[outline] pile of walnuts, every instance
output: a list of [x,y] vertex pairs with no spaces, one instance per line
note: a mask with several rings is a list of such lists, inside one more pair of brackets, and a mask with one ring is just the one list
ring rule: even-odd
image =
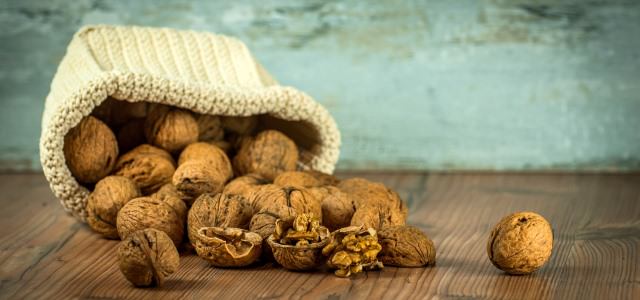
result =
[[[135,286],[160,285],[164,278],[179,268],[179,255],[194,252],[215,267],[248,267],[260,261],[275,261],[286,269],[309,270],[325,267],[334,270],[336,275],[346,277],[363,271],[382,268],[383,264],[404,267],[422,267],[436,264],[434,243],[419,229],[406,225],[407,206],[397,193],[382,184],[359,178],[340,180],[331,175],[304,169],[300,162],[300,151],[295,142],[282,132],[275,130],[260,130],[259,117],[231,117],[197,114],[190,111],[160,104],[132,103],[109,98],[65,136],[64,151],[67,166],[78,182],[92,190],[86,204],[87,223],[92,230],[106,238],[123,240],[118,248],[119,266],[124,276]],[[494,244],[496,257],[502,264],[502,244]]]

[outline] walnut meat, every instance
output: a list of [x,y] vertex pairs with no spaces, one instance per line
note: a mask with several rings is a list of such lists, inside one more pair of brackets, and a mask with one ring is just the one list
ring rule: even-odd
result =
[[389,226],[384,228],[378,232],[378,239],[382,249],[378,256],[379,260],[386,265],[402,267],[421,267],[435,264],[436,254],[435,248],[433,243],[428,236],[417,228],[412,226],[401,225],[399,226]]
[[348,277],[353,274],[359,273],[365,270],[373,270],[383,268],[383,264],[377,260],[377,256],[381,249],[381,245],[378,243],[376,230],[372,228],[365,229],[360,226],[350,226],[335,231],[331,233],[330,241],[322,250],[323,255],[328,256],[327,265],[329,268],[337,270],[333,273],[340,277]]
[[274,180],[273,184],[279,185],[283,187],[292,186],[292,187],[309,188],[322,186],[322,183],[314,176],[306,172],[302,171],[288,171],[279,174]]
[[271,182],[258,174],[247,174],[243,176],[237,177],[226,184],[225,188],[223,189],[223,193],[228,194],[236,194],[241,195],[248,199],[249,199],[254,191],[259,187],[266,184]]
[[127,202],[123,208],[118,212],[117,219],[117,230],[120,238],[124,240],[132,233],[136,231],[148,228],[156,229],[165,232],[171,239],[175,245],[179,245],[182,239],[184,230],[184,223],[180,218],[179,213],[175,211],[173,207],[159,199],[148,197],[140,197]]
[[518,212],[505,217],[492,230],[487,246],[487,250],[489,258],[494,265],[498,268],[509,274],[520,275],[529,274],[537,270],[545,264],[552,254],[553,242],[553,232],[551,226],[545,218],[538,214],[531,212]]
[[224,130],[220,118],[216,116],[204,114],[198,114],[196,118],[199,134],[198,141],[206,141],[210,142],[223,140],[224,136]]
[[246,198],[240,195],[226,194],[219,193],[217,194],[204,194],[197,198],[188,213],[188,232],[190,241],[194,244],[198,230],[203,227],[214,227],[233,228],[248,229],[253,212]]
[[93,191],[88,197],[86,209],[88,213],[87,222],[92,230],[110,239],[115,239],[119,238],[116,226],[116,220],[118,211],[130,200],[141,196],[140,192],[136,184],[128,178],[121,176],[107,176],[97,183]]
[[197,232],[194,246],[198,255],[202,258],[206,260],[212,265],[216,267],[240,267],[247,266],[253,263],[260,257],[262,250],[262,238],[257,234],[243,229],[235,228],[211,227],[202,227]]
[[349,226],[355,211],[355,204],[350,195],[333,186],[326,186],[322,187],[319,187],[308,189],[315,197],[321,201],[322,213],[322,224],[332,231]]
[[190,111],[164,105],[156,105],[149,113],[145,122],[145,134],[147,141],[151,144],[159,147],[173,153],[178,152],[188,145],[197,141],[199,134],[197,122]]
[[299,214],[292,220],[290,219],[286,220],[278,219],[275,224],[275,229],[273,233],[267,240],[276,261],[286,269],[295,270],[308,270],[315,269],[325,261],[322,252],[323,247],[329,242],[329,232],[327,228],[320,225],[320,221],[311,214]]
[[144,195],[148,195],[154,192],[167,183],[171,183],[171,178],[175,170],[175,162],[169,153],[159,148],[147,144],[143,144],[122,155],[117,161],[114,170],[113,174],[127,177],[133,180],[139,187]]
[[176,247],[166,233],[152,228],[137,231],[131,234],[119,244],[117,251],[119,262],[119,268],[127,280],[131,282],[134,286],[143,287],[155,285],[161,286],[165,277],[177,271],[179,264],[179,254]]
[[226,182],[233,176],[231,164],[225,152],[216,146],[207,143],[199,142],[190,145],[184,149],[180,156],[178,163],[180,164],[173,175],[172,181],[180,193],[193,198],[205,193],[218,193],[222,191]]
[[66,162],[71,173],[80,183],[95,183],[109,174],[113,168],[119,153],[116,138],[114,134],[109,127],[95,117],[87,116],[75,127],[70,130],[65,136],[63,149]]
[[260,133],[251,141],[243,144],[235,157],[233,161],[235,169],[242,175],[250,173],[258,173],[271,181],[279,174],[286,171],[291,171],[295,170],[299,155],[296,144],[289,138],[281,132],[273,130],[267,130]]
[[404,202],[397,193],[380,183],[372,182],[362,178],[351,178],[340,182],[337,187],[351,196],[355,204],[356,209],[351,221],[351,225],[356,226],[362,226],[369,228],[379,229],[386,226],[401,225],[406,224],[407,208]]

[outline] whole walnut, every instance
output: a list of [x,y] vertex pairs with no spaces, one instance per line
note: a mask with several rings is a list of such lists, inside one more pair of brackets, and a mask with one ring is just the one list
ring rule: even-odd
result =
[[216,140],[214,141],[208,141],[207,143],[211,144],[219,148],[225,152],[228,156],[231,154],[233,149],[231,143],[225,140]]
[[190,241],[195,244],[195,238],[199,229],[203,227],[215,227],[248,229],[253,212],[247,200],[243,196],[239,195],[225,194],[219,193],[217,194],[203,194],[196,199],[188,213],[188,232]]
[[408,210],[404,202],[396,192],[377,182],[372,182],[362,178],[350,178],[339,183],[337,187],[351,196],[355,204],[356,209],[351,221],[351,225],[357,226],[362,225],[376,229],[379,229],[386,226],[401,225],[405,225]]
[[306,172],[302,171],[288,171],[279,174],[274,180],[273,184],[279,185],[283,187],[290,186],[296,187],[307,188],[318,187],[323,185],[317,178],[310,174]]
[[88,214],[87,221],[88,225],[96,232],[108,238],[113,239],[119,238],[116,226],[116,220],[118,211],[130,200],[141,196],[140,192],[136,184],[128,178],[121,176],[107,176],[98,182],[92,192],[88,197],[86,209]]
[[182,198],[182,196],[172,184],[169,183],[162,186],[158,191],[151,195],[151,197],[158,199],[166,203],[174,209],[177,213],[180,219],[186,224],[186,221],[188,210],[186,203]]
[[70,171],[77,181],[81,183],[95,183],[109,174],[113,168],[118,155],[118,145],[114,134],[109,127],[95,117],[87,116],[81,120],[79,124],[68,132],[65,137],[63,149],[66,162]]
[[315,197],[321,201],[322,213],[322,224],[332,231],[349,226],[355,211],[355,204],[350,195],[333,186],[325,186],[308,189]]
[[224,130],[220,118],[216,116],[204,114],[198,114],[196,118],[199,134],[198,141],[205,141],[210,142],[223,140],[224,136]]
[[124,153],[142,144],[146,144],[146,139],[144,135],[144,119],[133,119],[125,124],[118,130],[117,137],[118,144],[120,153]]
[[124,100],[120,100],[110,97],[108,97],[97,107],[93,111],[91,115],[106,123],[110,128],[117,128],[136,118],[144,118],[147,114],[147,102],[129,102]]
[[121,239],[126,239],[128,235],[136,231],[148,228],[153,228],[165,232],[171,239],[175,245],[180,245],[183,236],[184,228],[184,223],[179,214],[170,204],[158,199],[150,197],[140,197],[127,202],[119,211],[117,217],[117,230]]
[[124,176],[133,180],[139,187],[144,195],[148,195],[154,192],[167,183],[171,183],[171,178],[175,170],[175,162],[169,153],[159,148],[147,144],[143,144],[120,156],[117,161],[114,170],[113,174]]
[[164,149],[172,153],[178,152],[188,145],[197,141],[199,135],[197,122],[190,111],[164,105],[156,105],[149,113],[145,122],[145,134],[147,141],[151,144]]
[[248,199],[250,199],[252,193],[259,187],[263,185],[271,183],[270,181],[258,174],[246,174],[246,175],[238,177],[234,179],[227,183],[223,190],[223,193],[228,194],[236,194],[241,195]]
[[435,264],[436,252],[434,245],[427,235],[417,228],[412,226],[401,225],[397,226],[391,226],[385,227],[378,232],[378,240],[382,247],[381,251],[378,255],[378,259],[386,265],[402,267],[421,267]]
[[131,233],[131,234],[119,244],[117,251],[119,262],[119,268],[127,280],[137,287],[143,287],[155,285],[161,286],[165,277],[177,271],[179,264],[179,254],[175,245],[166,233],[152,228],[148,228]]
[[219,267],[240,267],[247,266],[255,262],[260,256],[262,252],[262,238],[257,234],[240,228],[208,227],[202,227],[197,231],[194,246],[198,255],[209,262],[212,266]]
[[271,181],[279,174],[286,171],[291,171],[295,170],[299,155],[296,144],[289,138],[281,132],[273,130],[267,130],[260,133],[251,141],[243,144],[235,157],[233,161],[234,167],[240,175],[251,173],[258,173]]
[[520,275],[529,274],[537,270],[545,264],[552,254],[553,242],[553,232],[551,226],[545,218],[538,214],[533,212],[518,212],[505,217],[492,230],[487,246],[487,250],[489,258],[494,265],[498,268],[509,274]]
[[237,116],[221,116],[221,122],[224,129],[230,132],[240,135],[251,135],[257,126],[258,120],[256,116],[239,117]]
[[173,175],[172,181],[180,193],[193,198],[205,193],[218,193],[222,191],[226,182],[233,177],[233,171],[229,160],[224,151],[217,147],[207,143],[200,142],[188,145],[181,154],[178,162],[179,166]]
[[254,212],[258,212],[262,210],[262,208],[273,205],[291,207],[298,213],[311,213],[322,221],[322,209],[320,201],[310,192],[306,189],[294,187],[282,187],[272,184],[268,184],[258,187],[252,194],[249,200]]
[[306,170],[304,172],[314,177],[320,182],[320,186],[325,186],[329,185],[333,186],[337,185],[341,182],[340,181],[336,176],[324,173],[319,171],[313,170]]

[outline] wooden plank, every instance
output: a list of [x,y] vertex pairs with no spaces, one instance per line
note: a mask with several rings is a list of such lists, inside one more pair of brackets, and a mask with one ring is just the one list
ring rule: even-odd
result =
[[[0,298],[33,298],[56,299],[60,298],[105,299],[132,298],[149,299],[166,298],[332,298],[428,298],[436,296],[450,298],[558,298],[596,298],[637,299],[640,295],[640,175],[504,174],[343,173],[341,177],[362,176],[383,182],[396,189],[409,202],[410,210],[409,222],[422,228],[433,238],[437,249],[437,266],[429,268],[401,268],[387,267],[382,271],[363,274],[350,279],[343,279],[324,272],[307,273],[289,272],[269,263],[248,269],[218,269],[210,267],[202,260],[192,255],[182,257],[180,270],[171,276],[162,288],[135,289],[119,273],[114,252],[117,242],[102,239],[67,215],[53,197],[42,175],[0,175],[0,246]],[[552,223],[556,237],[553,256],[547,266],[531,276],[508,276],[493,267],[486,257],[485,243],[491,227],[503,216],[516,210],[532,210],[541,213]]]

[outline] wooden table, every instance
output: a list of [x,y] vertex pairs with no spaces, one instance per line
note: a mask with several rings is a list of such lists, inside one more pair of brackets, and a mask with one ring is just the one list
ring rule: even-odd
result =
[[[97,299],[132,298],[162,299],[166,297],[195,299],[212,298],[344,298],[394,299],[403,298],[475,298],[640,299],[640,175],[503,174],[342,173],[340,177],[361,176],[383,182],[399,191],[410,207],[409,223],[419,226],[431,236],[437,247],[437,266],[428,268],[387,268],[348,279],[338,278],[329,273],[306,273],[290,272],[269,264],[249,269],[218,269],[210,267],[196,256],[182,257],[179,271],[170,277],[162,288],[137,289],[132,287],[118,271],[114,249],[118,242],[104,240],[66,214],[52,195],[46,182],[41,174],[13,175],[0,175],[0,246],[0,298],[38,298],[42,299],[83,298]],[[544,215],[553,225],[556,237],[552,258],[544,268],[531,276],[509,276],[494,268],[488,260],[485,248],[490,229],[503,216],[519,210],[532,210]]]

